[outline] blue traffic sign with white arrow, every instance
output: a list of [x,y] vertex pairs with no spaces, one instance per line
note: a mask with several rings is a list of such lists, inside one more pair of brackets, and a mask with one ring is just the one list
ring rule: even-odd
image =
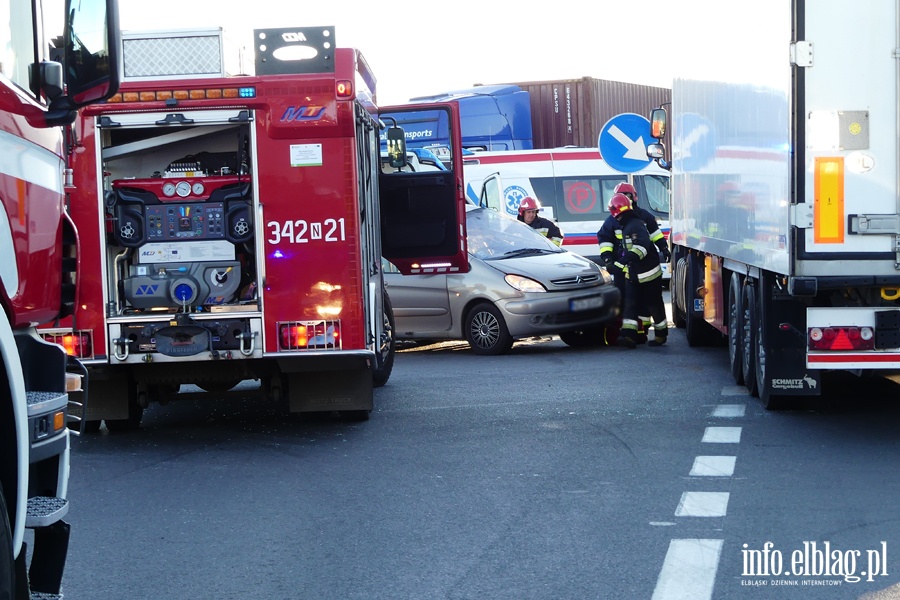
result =
[[601,156],[611,168],[624,173],[631,173],[639,171],[649,165],[652,160],[647,156],[646,147],[647,143],[650,138],[650,121],[641,115],[632,113],[624,113],[612,117],[601,129],[598,140],[598,148]]

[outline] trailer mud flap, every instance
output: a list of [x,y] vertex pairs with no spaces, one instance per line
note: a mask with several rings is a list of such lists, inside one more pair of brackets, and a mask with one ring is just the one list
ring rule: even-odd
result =
[[766,358],[767,366],[766,373],[772,393],[778,395],[820,395],[821,385],[821,371],[806,368],[806,358],[805,349],[783,348],[771,348]]

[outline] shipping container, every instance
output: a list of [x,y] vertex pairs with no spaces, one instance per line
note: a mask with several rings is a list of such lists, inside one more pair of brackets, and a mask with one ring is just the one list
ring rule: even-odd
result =
[[670,102],[672,89],[586,77],[573,79],[508,83],[529,92],[532,120],[533,147],[538,150],[567,146],[596,147],[601,129],[607,121],[618,114],[629,113],[647,115],[651,109]]

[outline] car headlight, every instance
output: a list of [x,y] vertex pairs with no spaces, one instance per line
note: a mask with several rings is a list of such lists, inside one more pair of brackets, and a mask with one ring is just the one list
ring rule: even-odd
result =
[[516,290],[523,292],[547,292],[546,288],[540,283],[532,279],[518,275],[511,274],[507,274],[504,278],[507,283]]
[[602,278],[604,283],[613,283],[613,278],[609,273],[606,268],[600,266],[600,270]]

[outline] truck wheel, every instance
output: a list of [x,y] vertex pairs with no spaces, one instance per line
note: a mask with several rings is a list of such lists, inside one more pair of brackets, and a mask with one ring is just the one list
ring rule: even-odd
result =
[[741,353],[742,377],[749,393],[753,396],[757,396],[757,370],[755,357],[758,349],[757,339],[757,325],[758,321],[756,289],[748,280],[744,283],[742,292],[741,345]]
[[489,303],[484,302],[477,305],[470,310],[465,319],[464,331],[466,339],[475,354],[484,355],[499,355],[507,353],[513,345],[513,339],[510,334],[503,318],[498,309]]
[[15,564],[12,549],[13,541],[7,506],[5,500],[2,485],[0,485],[0,598],[5,599],[11,599],[15,597]]
[[384,292],[383,299],[383,327],[378,346],[376,350],[376,366],[373,376],[373,387],[381,387],[387,382],[391,374],[393,366],[396,347],[396,340],[394,336],[394,317],[390,300],[388,294]]
[[744,385],[743,371],[742,340],[742,300],[741,279],[737,274],[732,274],[730,279],[728,301],[728,337],[729,363],[732,376],[737,385]]

